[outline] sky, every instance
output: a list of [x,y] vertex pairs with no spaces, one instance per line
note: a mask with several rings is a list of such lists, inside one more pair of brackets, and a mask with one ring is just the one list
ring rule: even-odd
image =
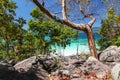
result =
[[[15,1],[18,7],[16,10],[15,10],[17,15],[15,16],[18,17],[22,17],[28,22],[29,19],[33,17],[30,16],[30,12],[33,11],[31,10],[37,6],[30,1],[28,0],[12,0]],[[27,29],[28,25],[26,23],[23,28]]]
[[[36,5],[30,1],[28,0],[12,0],[15,1],[18,7],[16,10],[15,10],[17,15],[15,16],[18,17],[22,17],[28,22],[29,19],[33,17],[30,16],[30,11],[31,13],[32,9],[36,7]],[[93,27],[100,27],[101,25],[101,19],[103,19],[99,16],[100,17],[97,17],[95,24],[94,23]],[[26,24],[22,27],[25,29],[27,29],[28,25]],[[101,8],[102,5],[98,3],[100,8]],[[102,15],[103,17],[103,12]],[[94,1],[95,0],[93,0],[93,1]],[[49,5],[49,4],[48,3],[48,5]],[[101,15],[101,14],[100,13],[100,15]],[[84,21],[83,22],[84,24]]]

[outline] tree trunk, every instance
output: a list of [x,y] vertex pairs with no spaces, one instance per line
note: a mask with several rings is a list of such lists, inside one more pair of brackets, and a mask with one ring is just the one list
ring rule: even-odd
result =
[[86,18],[90,18],[91,20],[86,24],[77,24],[70,21],[67,17],[67,13],[66,10],[67,12],[66,8],[67,10],[66,5],[67,5],[66,2],[68,0],[62,0],[62,13],[63,19],[62,19],[58,17],[54,15],[56,14],[52,14],[49,10],[42,6],[42,4],[37,0],[33,0],[34,3],[38,6],[41,11],[54,20],[58,20],[56,21],[62,24],[66,25],[72,28],[78,30],[80,30],[84,31],[87,35],[88,36],[88,40],[90,51],[92,55],[93,56],[98,59],[96,49],[94,40],[92,32],[92,29],[91,28],[94,23],[96,19],[97,18],[94,18],[93,14],[87,14],[83,11],[82,7],[78,7],[81,8],[80,10],[84,16]]
[[98,58],[96,48],[94,39],[92,31],[93,30],[89,27],[87,27],[87,29],[86,33],[88,38],[88,42],[91,55],[94,56],[97,60]]

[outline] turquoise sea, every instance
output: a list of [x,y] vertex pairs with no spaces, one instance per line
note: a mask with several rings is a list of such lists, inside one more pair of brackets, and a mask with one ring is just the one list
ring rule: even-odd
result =
[[[60,47],[55,47],[56,51],[56,53],[60,54],[64,56],[74,55],[78,53],[78,54],[83,53],[89,53],[88,41],[87,38],[86,34],[82,32],[83,33],[79,33],[78,40],[74,39],[72,39],[72,43],[70,45],[66,45],[68,46],[64,49]],[[100,39],[100,35],[96,33],[94,33],[94,36],[96,44],[96,48],[99,49],[99,46],[97,44],[98,39]]]

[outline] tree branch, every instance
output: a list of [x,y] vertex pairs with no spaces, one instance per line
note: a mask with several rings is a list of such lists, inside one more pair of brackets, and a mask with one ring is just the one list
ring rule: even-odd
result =
[[[77,24],[70,22],[72,21],[66,20],[66,18],[62,19],[60,19],[60,18],[56,16],[51,13],[38,2],[38,0],[33,0],[34,3],[38,6],[41,11],[54,20],[62,24],[64,24],[74,29],[85,31],[85,24]],[[65,16],[67,15],[65,14],[64,14]],[[63,0],[63,1],[64,1],[65,0]]]
[[92,16],[94,15],[91,15],[88,17],[92,19],[88,22],[88,24],[90,27],[90,29],[96,20],[97,19]]
[[51,18],[53,19],[54,17],[51,13],[42,6],[38,1],[39,0],[33,0],[33,1],[39,8],[42,12],[46,14]]
[[81,6],[80,9],[81,12],[84,16],[84,18],[91,18],[91,19],[88,23],[87,25],[91,28],[94,23],[96,19],[97,18],[94,18],[92,13],[90,14],[85,14],[85,12],[82,8]]
[[66,0],[62,0],[62,10],[63,20],[67,20],[66,11]]

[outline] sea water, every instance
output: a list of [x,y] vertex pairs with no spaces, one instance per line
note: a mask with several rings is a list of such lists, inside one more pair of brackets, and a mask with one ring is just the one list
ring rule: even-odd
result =
[[[56,49],[56,53],[64,56],[74,55],[84,53],[90,53],[88,44],[88,40],[86,34],[84,33],[79,33],[78,39],[72,39],[72,40],[71,44],[66,46],[66,48],[64,48],[57,46],[52,47],[55,49]],[[96,48],[99,49],[99,45],[98,47],[97,42],[100,38],[100,35],[96,33],[94,33],[94,37],[96,45]]]

